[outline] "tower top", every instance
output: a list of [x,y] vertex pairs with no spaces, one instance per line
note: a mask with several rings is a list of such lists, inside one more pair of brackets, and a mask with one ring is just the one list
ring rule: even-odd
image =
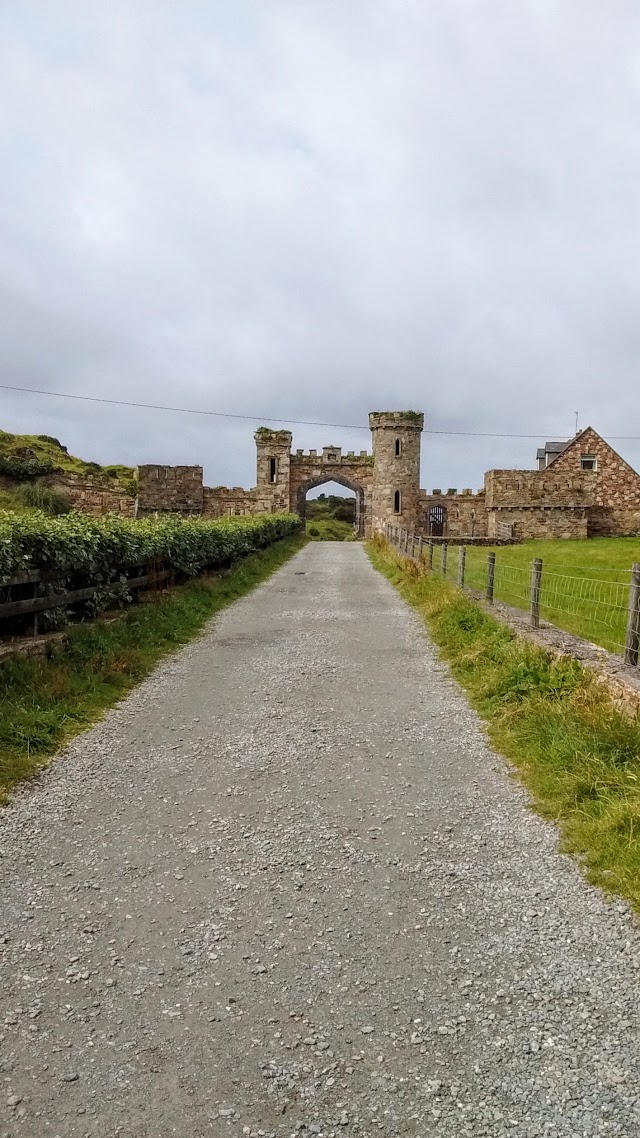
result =
[[399,428],[411,429],[422,432],[424,424],[424,413],[407,410],[409,411],[389,411],[371,412],[369,415],[369,425],[371,430],[380,429],[389,429],[396,430]]
[[256,443],[265,443],[285,445],[291,445],[293,436],[291,431],[285,430],[275,430],[261,425],[254,433],[254,438]]

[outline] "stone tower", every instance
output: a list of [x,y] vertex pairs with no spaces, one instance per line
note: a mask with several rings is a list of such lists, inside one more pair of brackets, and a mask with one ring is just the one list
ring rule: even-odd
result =
[[381,531],[388,521],[408,529],[419,526],[420,449],[424,418],[422,413],[406,411],[402,412],[374,412],[369,414],[369,425],[372,433],[374,462],[372,494],[372,532]]
[[290,465],[292,436],[291,432],[284,430],[275,431],[261,426],[254,434],[257,453],[257,485],[256,494],[260,511],[273,513],[290,511]]

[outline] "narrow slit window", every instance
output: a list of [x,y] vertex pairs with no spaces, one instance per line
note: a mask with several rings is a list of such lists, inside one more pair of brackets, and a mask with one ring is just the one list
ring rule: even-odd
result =
[[394,494],[394,513],[399,514],[401,511],[401,494],[399,490],[396,490]]
[[397,457],[401,456],[402,450],[402,444],[400,438],[396,438],[395,443],[395,456]]
[[275,483],[277,480],[277,458],[271,457],[269,460],[269,477],[270,483]]

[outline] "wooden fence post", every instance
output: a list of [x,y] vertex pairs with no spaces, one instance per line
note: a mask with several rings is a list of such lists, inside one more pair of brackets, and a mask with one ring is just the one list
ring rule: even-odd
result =
[[489,604],[493,604],[494,600],[495,567],[496,563],[496,555],[493,551],[488,553],[487,568],[486,593],[486,600]]
[[531,574],[530,605],[530,623],[533,628],[539,628],[540,618],[540,606],[541,586],[543,562],[541,558],[537,558],[532,561]]
[[433,562],[434,546],[433,542],[429,539],[428,546],[428,565],[429,571],[433,572]]
[[458,569],[458,587],[464,588],[465,578],[466,552],[466,547],[462,546],[459,548]]
[[640,642],[640,563],[634,563],[632,568],[628,608],[628,616],[625,647],[625,663],[638,667]]
[[441,569],[443,577],[446,577],[447,573],[448,544],[445,542],[441,545],[442,552]]

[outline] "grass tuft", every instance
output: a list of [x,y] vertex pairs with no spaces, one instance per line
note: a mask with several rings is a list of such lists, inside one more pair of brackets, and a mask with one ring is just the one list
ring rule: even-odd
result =
[[0,803],[7,801],[11,790],[20,780],[35,776],[66,740],[90,725],[149,673],[164,656],[190,641],[213,615],[264,581],[305,544],[305,538],[298,533],[244,559],[223,575],[204,576],[163,593],[149,594],[122,618],[112,623],[99,621],[70,628],[64,645],[56,643],[45,657],[11,656],[0,667]]
[[640,717],[632,718],[617,709],[608,693],[590,672],[573,659],[556,657],[518,638],[447,581],[402,558],[380,539],[368,543],[371,560],[423,617],[438,648],[485,723],[492,746],[512,761],[532,796],[533,805],[543,817],[553,820],[560,828],[562,849],[578,857],[591,881],[609,891],[623,895],[640,911]]

